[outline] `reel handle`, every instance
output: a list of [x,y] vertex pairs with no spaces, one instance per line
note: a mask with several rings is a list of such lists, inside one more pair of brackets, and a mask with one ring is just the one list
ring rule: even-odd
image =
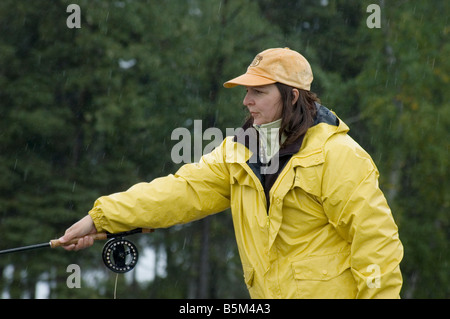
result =
[[[61,243],[58,239],[50,240],[50,247],[53,248],[64,246],[67,246],[73,244],[77,244],[80,238],[75,238],[65,243]],[[107,238],[107,234],[105,233],[97,233],[88,235],[87,236],[91,237],[95,240],[106,240]]]

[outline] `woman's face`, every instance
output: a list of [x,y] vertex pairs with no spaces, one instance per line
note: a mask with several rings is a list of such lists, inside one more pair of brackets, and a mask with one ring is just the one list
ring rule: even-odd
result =
[[260,125],[272,122],[281,118],[282,110],[282,106],[281,95],[278,89],[275,84],[269,84],[271,85],[248,87],[250,86],[246,87],[247,93],[243,101],[243,103],[248,109],[254,120],[254,124]]

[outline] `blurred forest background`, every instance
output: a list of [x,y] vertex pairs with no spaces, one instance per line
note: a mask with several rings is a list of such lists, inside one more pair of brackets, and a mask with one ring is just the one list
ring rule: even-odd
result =
[[[312,87],[326,106],[334,110],[351,128],[350,134],[371,154],[381,173],[380,184],[392,209],[406,251],[401,267],[405,278],[401,298],[450,298],[450,289],[448,244],[450,197],[448,166],[450,134],[449,1],[321,0],[142,0],[107,1],[103,0],[41,0],[33,1],[1,0],[0,5],[0,249],[40,243],[61,236],[67,227],[85,215],[99,196],[127,189],[133,184],[175,172],[178,167],[170,158],[171,149],[178,141],[171,140],[171,132],[179,126],[193,130],[193,120],[202,119],[202,130],[215,126],[221,129],[241,127],[245,113],[242,104],[244,89],[224,90],[223,82],[244,72],[256,53],[270,47],[289,47],[302,53],[311,63],[315,77]],[[248,298],[229,212],[224,212],[193,223],[159,230],[149,235],[132,235],[141,255],[138,268],[118,278],[117,297],[122,298]],[[96,243],[91,249],[75,252],[45,249],[0,256],[0,298],[113,298],[115,274],[106,269],[101,260],[102,243]],[[81,28],[67,28],[67,5],[74,3],[81,7]],[[71,273],[66,271],[69,264],[78,264],[81,270],[81,288],[67,288],[66,281]],[[381,28],[369,28],[366,23],[371,13],[366,10],[372,2],[381,8]]]

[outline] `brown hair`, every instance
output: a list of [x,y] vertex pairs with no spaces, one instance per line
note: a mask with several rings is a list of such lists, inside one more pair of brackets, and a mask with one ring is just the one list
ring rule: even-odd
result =
[[[296,103],[292,104],[293,93],[292,93],[293,87],[277,82],[275,84],[280,92],[282,104],[282,119],[280,129],[280,144],[282,135],[286,136],[286,140],[279,146],[282,148],[294,142],[303,135],[304,135],[309,128],[313,125],[317,110],[314,102],[320,103],[320,100],[315,93],[301,89],[296,88],[299,92],[299,96]],[[249,113],[243,126],[244,128],[250,127],[253,123],[253,118]]]
[[317,110],[314,102],[320,103],[320,100],[315,93],[301,89],[297,89],[299,92],[299,96],[296,103],[292,104],[293,95],[292,91],[294,87],[279,83],[275,83],[281,95],[282,105],[282,118],[280,130],[280,138],[283,133],[287,138],[281,146],[282,148],[292,143],[305,134],[308,129],[313,125]]

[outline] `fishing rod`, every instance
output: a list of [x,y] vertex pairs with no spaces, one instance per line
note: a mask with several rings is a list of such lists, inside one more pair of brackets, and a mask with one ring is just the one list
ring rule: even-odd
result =
[[[135,245],[129,240],[122,238],[126,236],[139,233],[150,233],[154,231],[153,229],[142,228],[133,229],[133,230],[117,233],[98,233],[87,235],[95,240],[108,240],[103,247],[102,256],[103,261],[106,267],[116,273],[124,273],[133,269],[137,263],[139,254]],[[76,244],[80,238],[75,238],[65,243],[61,243],[58,239],[50,240],[49,242],[14,248],[3,250],[0,251],[0,255],[36,249],[45,248],[54,248],[63,246],[67,246],[72,244]]]

